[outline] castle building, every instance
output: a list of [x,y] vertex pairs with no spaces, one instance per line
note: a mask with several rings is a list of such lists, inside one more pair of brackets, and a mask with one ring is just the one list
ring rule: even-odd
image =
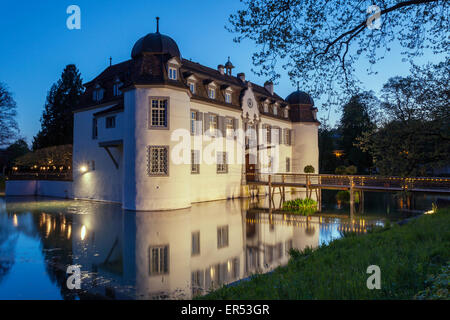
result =
[[190,203],[248,196],[248,182],[265,170],[272,172],[292,172],[303,173],[304,166],[311,165],[318,170],[318,124],[313,99],[306,93],[297,90],[284,99],[275,93],[273,83],[269,81],[260,86],[247,80],[244,73],[233,74],[234,67],[229,58],[225,64],[213,69],[182,58],[175,40],[156,31],[139,39],[132,48],[131,59],[108,67],[93,80],[85,84],[86,89],[80,106],[74,113],[73,172],[73,198],[120,202],[125,210],[168,210],[190,207]]

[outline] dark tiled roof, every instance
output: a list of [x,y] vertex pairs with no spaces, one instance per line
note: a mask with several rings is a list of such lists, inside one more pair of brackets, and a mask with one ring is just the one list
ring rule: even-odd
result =
[[95,113],[94,114],[95,117],[100,116],[111,113],[120,112],[124,110],[124,107],[123,102],[121,102],[109,108],[99,112]]
[[[223,74],[219,71],[185,59],[180,59],[181,65],[178,80],[168,80],[167,67],[168,61],[172,58],[172,54],[151,54],[144,52],[137,57],[118,64],[110,66],[91,81],[84,84],[86,88],[78,110],[117,101],[123,110],[123,95],[114,96],[113,87],[118,78],[122,84],[121,90],[137,85],[154,84],[174,86],[188,90],[187,79],[191,74],[197,78],[195,94],[191,98],[240,110],[241,106],[241,99],[245,91],[250,84],[233,75]],[[277,116],[270,112],[266,114],[263,110],[263,104],[267,99],[270,105],[276,103],[282,108],[291,103],[285,100],[275,93],[271,94],[265,87],[252,83],[251,86],[259,105],[260,113],[273,118],[288,120],[283,117],[282,109]],[[310,109],[294,110],[299,108],[292,108],[289,112],[289,120],[295,121],[318,122],[314,119],[312,105]],[[208,84],[213,81],[218,85],[215,99],[209,99],[208,94]],[[93,92],[98,84],[104,91],[101,102],[93,101]],[[232,88],[231,103],[225,102],[225,88]],[[100,115],[104,112],[115,112],[108,109],[97,114]],[[121,108],[117,105],[111,108]]]

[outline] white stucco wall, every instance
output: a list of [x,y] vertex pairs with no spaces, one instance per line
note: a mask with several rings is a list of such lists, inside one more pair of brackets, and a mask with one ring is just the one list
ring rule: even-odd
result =
[[304,167],[308,165],[312,165],[314,167],[316,175],[318,173],[319,163],[318,134],[318,125],[315,123],[293,123],[293,144],[292,149],[293,163],[292,165],[293,173],[304,173]]
[[[123,207],[129,210],[169,210],[189,207],[191,203],[189,188],[190,174],[190,164],[174,164],[171,159],[171,152],[179,142],[171,140],[172,130],[183,129],[189,132],[189,97],[187,92],[183,90],[177,90],[161,87],[150,87],[148,88],[137,88],[125,92],[125,112],[124,117],[125,121],[124,140],[124,161],[125,165]],[[167,176],[148,176],[148,146],[169,146],[169,170]],[[150,97],[168,99],[169,107],[168,117],[169,123],[169,129],[156,128],[149,128],[149,105]]]
[[28,196],[32,195],[65,198],[73,198],[72,181],[60,181],[38,180],[7,180],[5,194],[8,196]]
[[[113,147],[109,148],[119,166],[118,170],[104,148],[99,147],[99,142],[112,141],[122,139],[123,133],[123,113],[116,113],[116,128],[110,129],[106,129],[105,117],[98,118],[98,139],[92,139],[92,128],[93,114],[111,107],[113,105],[106,105],[106,106],[75,113],[74,118],[73,166],[74,198],[122,202],[122,197],[123,155],[122,147],[117,148]],[[87,172],[83,173],[78,169],[85,164],[89,169]],[[92,161],[95,161],[95,169],[92,171]]]

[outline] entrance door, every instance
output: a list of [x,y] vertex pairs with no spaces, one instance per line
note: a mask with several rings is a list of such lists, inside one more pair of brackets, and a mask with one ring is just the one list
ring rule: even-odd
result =
[[254,163],[250,163],[250,155],[248,152],[246,155],[246,181],[250,182],[251,181],[255,181],[256,179],[256,165],[254,162],[256,161],[251,161]]

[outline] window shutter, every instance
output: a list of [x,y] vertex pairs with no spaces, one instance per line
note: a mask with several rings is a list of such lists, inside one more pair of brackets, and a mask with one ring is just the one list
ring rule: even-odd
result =
[[278,128],[279,139],[279,143],[281,146],[283,142],[283,138],[282,134],[283,132],[282,128]]
[[205,114],[204,115],[204,131],[206,134],[210,128],[210,115],[211,114],[207,113]]
[[237,118],[233,118],[233,122],[234,136],[235,140],[237,138],[236,134],[236,130],[240,129],[239,128],[239,123]]
[[218,129],[221,133],[223,138],[224,137],[226,136],[225,130],[224,126],[225,128],[225,118],[222,116],[218,116]]
[[203,113],[201,112],[197,112],[196,119],[197,121],[196,132],[197,130],[196,135],[202,135],[203,133]]
[[291,145],[293,145],[293,137],[294,139],[293,134],[294,130],[289,130],[289,145],[293,146]]

